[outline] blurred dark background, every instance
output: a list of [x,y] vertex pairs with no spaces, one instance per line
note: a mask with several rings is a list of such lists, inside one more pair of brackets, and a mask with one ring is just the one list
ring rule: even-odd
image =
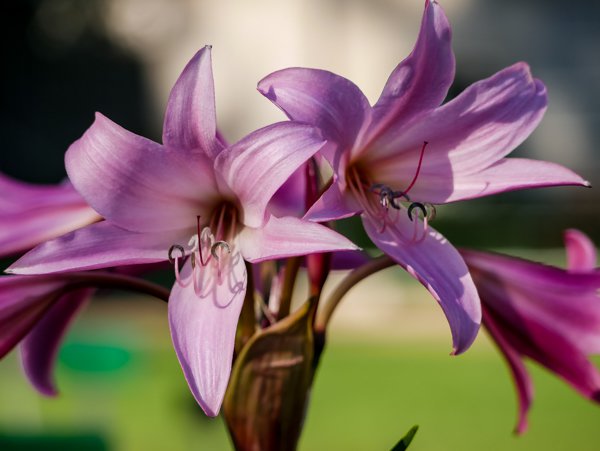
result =
[[[231,141],[262,125],[282,118],[278,111],[253,91],[255,83],[270,71],[290,65],[320,66],[337,72],[355,81],[374,102],[390,70],[406,55],[414,43],[423,1],[296,1],[284,7],[275,1],[265,0],[251,7],[240,1],[229,0],[215,5],[205,1],[125,0],[22,0],[1,2],[0,10],[3,56],[0,103],[2,147],[0,155],[0,171],[33,183],[56,183],[65,177],[62,155],[93,121],[93,113],[98,110],[133,132],[159,140],[163,108],[169,88],[191,54],[206,43],[214,44],[215,73],[220,127]],[[453,25],[458,74],[450,98],[470,84],[522,59],[548,86],[551,105],[541,126],[512,156],[546,159],[571,167],[594,185],[600,185],[596,144],[600,137],[600,59],[597,51],[600,34],[600,3],[572,3],[565,0],[539,1],[462,0],[443,3]],[[597,189],[565,187],[507,194],[441,207],[434,225],[457,245],[484,247],[559,247],[563,228],[579,227],[600,242]]]

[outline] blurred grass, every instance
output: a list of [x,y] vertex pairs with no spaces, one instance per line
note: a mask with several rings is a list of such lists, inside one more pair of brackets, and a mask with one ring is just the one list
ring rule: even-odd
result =
[[[450,337],[441,312],[423,289],[392,270],[373,282],[394,295],[376,303],[379,294],[364,285],[357,288],[335,316],[328,344],[316,379],[300,450],[389,450],[414,423],[421,426],[410,450],[528,450],[597,450],[600,439],[600,409],[574,392],[569,386],[534,365],[530,365],[537,390],[528,433],[519,438],[511,434],[516,417],[516,398],[506,366],[484,333],[465,355],[449,357]],[[61,351],[56,375],[62,393],[57,399],[44,399],[31,389],[22,375],[15,353],[0,363],[0,450],[107,450],[126,451],[149,450],[227,450],[231,448],[222,419],[206,419],[189,393],[170,342],[164,304],[127,298],[118,301],[100,297],[74,325]],[[559,262],[561,255],[554,253],[541,259]],[[357,328],[357,321],[362,319],[363,327]]]

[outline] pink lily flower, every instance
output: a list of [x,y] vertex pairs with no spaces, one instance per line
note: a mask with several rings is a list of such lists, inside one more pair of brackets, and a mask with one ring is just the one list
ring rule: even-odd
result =
[[89,296],[90,289],[83,288],[65,293],[65,289],[68,284],[67,280],[54,277],[7,276],[0,278],[0,358],[4,357],[16,344],[21,343],[21,359],[26,376],[35,388],[43,394],[49,396],[55,396],[57,392],[53,377],[53,368],[59,345],[66,329],[78,311],[82,308]]
[[170,328],[175,349],[191,391],[207,415],[217,416],[230,375],[237,322],[246,291],[246,261],[253,262],[317,252],[357,249],[350,241],[326,227],[293,217],[274,217],[267,209],[268,201],[293,172],[323,146],[324,142],[318,130],[311,126],[287,122],[271,125],[253,133],[226,149],[217,135],[210,46],[198,52],[187,65],[170,94],[165,117],[162,145],[131,133],[99,114],[90,129],[70,147],[66,155],[66,165],[70,180],[84,198],[105,220],[36,247],[9,268],[10,273],[37,274],[157,262],[169,259],[174,263],[177,281],[172,289],[168,310]]
[[[14,276],[0,278],[0,359],[20,342],[20,355],[26,377],[39,392],[47,396],[55,396],[57,391],[53,376],[53,368],[59,346],[68,326],[87,301],[91,290],[81,289],[68,293],[62,293],[65,283],[39,278]],[[36,185],[14,180],[0,173],[0,190],[2,194],[0,201],[0,256],[7,256],[25,251],[44,241],[100,220],[100,216],[88,205],[68,181],[55,185]]]
[[427,225],[434,212],[433,205],[473,198],[511,190],[556,185],[588,185],[585,181],[571,171],[553,163],[505,157],[527,138],[541,120],[547,105],[546,89],[540,81],[533,78],[526,63],[518,63],[472,85],[456,98],[440,107],[454,78],[455,62],[451,46],[451,29],[445,14],[436,1],[427,0],[418,39],[412,52],[391,74],[377,103],[371,107],[365,96],[351,81],[327,71],[301,68],[290,68],[273,73],[259,82],[258,89],[294,120],[319,126],[330,143],[322,151],[334,169],[333,183],[304,217],[321,222],[361,214],[365,230],[376,245],[425,285],[442,307],[449,322],[453,338],[453,353],[460,353],[467,349],[476,337],[481,318],[481,308],[476,289],[460,254],[442,235]]
[[25,375],[35,389],[45,396],[54,396],[58,393],[54,379],[53,371],[58,350],[68,327],[90,299],[96,287],[115,288],[147,293],[164,300],[168,299],[168,291],[162,287],[137,278],[137,275],[152,268],[141,266],[117,268],[102,272],[82,272],[53,274],[34,276],[21,276],[17,275],[0,277],[0,360],[18,344],[20,345],[20,356]]
[[14,180],[5,175],[0,173],[0,191],[2,195],[0,199],[0,257],[11,255],[27,250],[42,242],[56,237],[78,228],[100,220],[99,214],[89,207],[68,181],[57,185],[35,185]]
[[512,257],[469,250],[461,250],[477,286],[483,305],[483,323],[508,363],[517,391],[519,405],[516,432],[523,433],[527,428],[527,416],[533,397],[533,386],[523,361],[524,356],[534,360],[559,376],[587,398],[600,403],[600,373],[587,356],[600,353],[600,272],[596,267],[596,252],[593,244],[585,234],[575,230],[567,230],[564,235],[569,269],[565,270]]

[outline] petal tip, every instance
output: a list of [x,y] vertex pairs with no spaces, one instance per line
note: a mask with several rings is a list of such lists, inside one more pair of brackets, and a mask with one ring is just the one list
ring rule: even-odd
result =
[[198,401],[201,408],[206,415],[210,417],[214,417],[218,416],[222,402],[222,401],[211,403],[211,405],[203,401]]
[[59,393],[59,392],[56,388],[52,386],[47,386],[49,387],[37,387],[38,392],[44,396],[50,398],[54,398],[58,397]]

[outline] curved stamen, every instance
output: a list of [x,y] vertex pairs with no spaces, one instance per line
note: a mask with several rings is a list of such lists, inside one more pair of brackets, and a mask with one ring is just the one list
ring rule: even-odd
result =
[[[184,249],[181,245],[175,244],[169,248],[168,253],[168,259],[170,264],[172,264],[178,260],[180,258],[181,258],[185,257],[185,253]],[[179,251],[181,255],[177,257],[173,257],[173,253],[174,249]]]
[[411,221],[413,221],[413,217],[412,214],[415,209],[419,209],[422,213],[424,218],[428,216],[428,213],[426,207],[422,203],[418,202],[414,202],[409,205],[407,213],[410,220]]
[[429,142],[425,141],[424,141],[420,154],[418,165],[414,176],[408,187],[404,190],[404,194],[406,195],[412,188],[416,182],[419,175],[423,160],[424,154],[425,149]]
[[211,255],[217,260],[219,260],[219,255],[217,254],[217,250],[219,247],[223,247],[227,252],[229,254],[231,253],[231,249],[228,243],[224,241],[216,241],[211,247]]
[[[186,282],[183,281],[180,274],[179,259],[185,257],[185,253],[184,248],[180,245],[176,244],[171,246],[168,252],[168,256],[170,264],[174,264],[175,276],[177,282],[180,286],[185,287],[189,285],[189,280]],[[179,256],[173,256],[173,253],[177,249],[181,255]],[[192,266],[194,265],[193,254],[192,255]]]

